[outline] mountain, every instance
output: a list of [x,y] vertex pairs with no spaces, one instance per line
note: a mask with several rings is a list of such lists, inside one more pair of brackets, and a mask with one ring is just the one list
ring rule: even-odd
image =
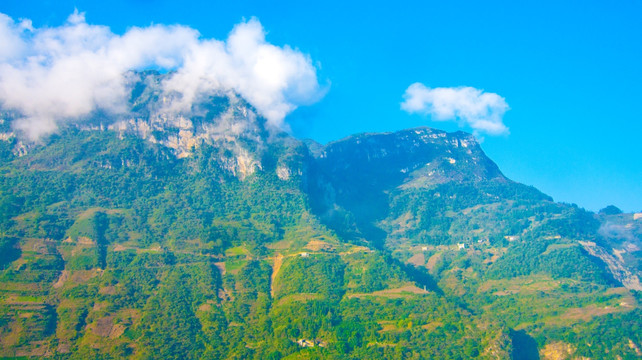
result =
[[383,358],[496,359],[637,358],[642,356],[641,275],[642,215],[607,211],[594,214],[573,205],[557,203],[534,188],[507,179],[471,134],[422,128],[379,134],[359,134],[326,145],[295,139],[272,126],[236,93],[213,93],[184,108],[179,94],[165,94],[160,87],[165,75],[155,72],[131,73],[131,111],[119,114],[97,113],[62,127],[57,133],[32,143],[11,130],[20,115],[3,110],[0,133],[0,357],[180,359]]

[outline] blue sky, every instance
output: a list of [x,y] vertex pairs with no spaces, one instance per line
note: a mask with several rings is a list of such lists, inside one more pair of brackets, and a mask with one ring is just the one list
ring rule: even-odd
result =
[[319,82],[329,88],[327,94],[315,104],[298,108],[285,119],[297,137],[308,137],[324,143],[358,132],[390,131],[425,125],[451,131],[460,129],[472,132],[472,128],[453,122],[436,121],[429,115],[409,114],[401,109],[404,91],[417,81],[431,88],[469,86],[502,96],[510,108],[502,119],[510,131],[499,135],[481,134],[484,149],[508,177],[536,187],[560,201],[572,202],[593,211],[612,203],[626,211],[642,211],[642,111],[640,107],[642,74],[642,1],[565,1],[486,2],[458,1],[387,3],[326,1],[322,2],[200,1],[133,0],[129,1],[2,0],[0,10],[14,19],[29,18],[35,27],[60,26],[75,9],[85,12],[87,23],[109,26],[114,33],[121,34],[132,26],[144,27],[153,24],[183,24],[198,30],[204,38],[225,39],[236,23],[256,16],[267,32],[267,42],[281,46],[286,44],[309,55],[316,67]]

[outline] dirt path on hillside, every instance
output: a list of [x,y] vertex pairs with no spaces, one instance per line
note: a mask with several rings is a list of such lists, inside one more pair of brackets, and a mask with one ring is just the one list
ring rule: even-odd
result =
[[271,278],[271,285],[270,283],[271,291],[271,296],[274,297],[274,282],[283,262],[284,256],[280,254],[278,254],[278,255],[274,257],[274,261],[273,270]]

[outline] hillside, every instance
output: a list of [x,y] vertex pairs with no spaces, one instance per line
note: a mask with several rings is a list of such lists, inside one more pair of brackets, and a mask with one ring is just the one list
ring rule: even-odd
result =
[[132,83],[131,112],[113,117],[98,113],[34,144],[13,133],[11,123],[18,114],[2,113],[0,155],[0,357],[180,359],[449,358],[519,359],[612,358],[632,359],[642,357],[642,285],[642,217],[632,214],[588,212],[574,205],[557,203],[536,189],[508,180],[486,155],[472,135],[420,128],[393,133],[356,135],[325,145],[295,139],[268,124],[236,94],[214,94],[184,112],[169,111],[157,87],[164,75],[150,72],[137,74]]

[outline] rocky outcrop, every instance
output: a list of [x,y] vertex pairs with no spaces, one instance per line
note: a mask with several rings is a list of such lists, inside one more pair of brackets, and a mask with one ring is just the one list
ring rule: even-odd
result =
[[389,189],[397,186],[412,187],[427,187],[451,181],[459,182],[478,181],[494,179],[505,180],[497,165],[484,154],[474,136],[463,132],[448,133],[443,131],[423,127],[391,133],[369,134],[356,135],[331,143],[324,147],[317,157],[319,169],[330,178],[340,181],[344,179],[364,179],[360,184],[371,183],[375,186]]
[[627,288],[633,290],[642,291],[642,284],[639,275],[626,267],[624,263],[616,256],[610,253],[604,248],[594,242],[586,241],[580,241],[580,243],[589,254],[598,258],[604,262],[607,266],[609,271],[617,281]]
[[566,360],[571,358],[576,359],[575,357],[572,357],[576,350],[572,345],[567,343],[561,342],[547,343],[540,351],[541,358],[545,360]]

